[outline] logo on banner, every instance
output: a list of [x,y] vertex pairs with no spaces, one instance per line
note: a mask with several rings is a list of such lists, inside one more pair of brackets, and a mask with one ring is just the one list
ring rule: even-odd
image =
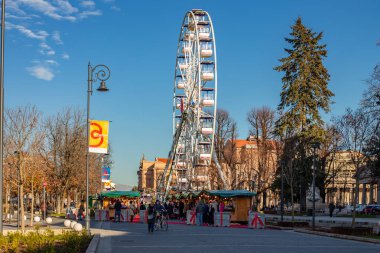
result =
[[89,144],[89,152],[94,153],[101,153],[106,154],[108,151],[108,139],[109,121],[90,120]]
[[102,170],[102,182],[105,182],[110,181],[110,168],[108,167],[103,167]]
[[104,182],[104,188],[108,190],[111,189],[111,182],[112,181],[108,180]]

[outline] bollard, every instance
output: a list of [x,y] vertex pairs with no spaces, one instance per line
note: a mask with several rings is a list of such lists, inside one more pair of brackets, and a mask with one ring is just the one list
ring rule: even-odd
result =
[[64,223],[65,228],[66,227],[70,227],[71,221],[69,220],[65,220]]

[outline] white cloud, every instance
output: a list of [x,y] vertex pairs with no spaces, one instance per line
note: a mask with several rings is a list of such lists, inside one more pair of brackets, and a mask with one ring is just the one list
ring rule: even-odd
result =
[[109,8],[115,11],[121,11],[121,8],[120,8],[115,5],[114,5]]
[[10,19],[21,20],[29,20],[33,18],[29,16],[21,16],[21,15],[19,16],[11,14],[7,12],[6,15],[6,20]]
[[[31,10],[39,14],[47,16],[56,20],[66,20],[74,22],[79,18],[83,19],[92,16],[98,16],[103,14],[100,10],[95,10],[95,1],[91,0],[86,0],[76,1],[76,6],[72,5],[69,0],[12,0],[10,6],[11,10],[19,15],[26,16],[31,15],[29,10]],[[28,15],[24,11],[28,9]]]
[[120,11],[121,9],[115,4],[116,0],[103,0],[103,2],[104,2],[111,5],[110,9],[116,11]]
[[56,0],[57,3],[60,8],[59,9],[64,13],[71,14],[79,11],[78,10],[78,9],[72,6],[69,1],[65,0]]
[[69,54],[65,53],[62,54],[62,59],[68,60],[70,58]]
[[91,0],[85,0],[80,3],[83,7],[88,8],[94,8],[95,6],[95,2]]
[[40,30],[35,32],[21,25],[17,25],[10,23],[7,22],[6,27],[9,29],[15,29],[19,31],[27,37],[29,38],[41,40],[45,40],[48,35],[49,35],[46,31]]
[[26,68],[29,73],[33,76],[37,78],[42,80],[51,81],[54,77],[55,76],[51,69],[45,66],[41,65],[34,65],[36,66]]
[[61,38],[60,33],[59,31],[55,31],[52,33],[52,37],[53,41],[55,41],[57,44],[62,45],[63,43],[62,39]]
[[102,14],[103,13],[99,10],[96,10],[92,11],[84,11],[78,14],[78,17],[81,19],[88,18],[86,17],[93,16],[101,16]]
[[51,65],[59,65],[57,61],[53,60],[45,60],[45,63]]
[[40,48],[39,52],[44,55],[48,55],[50,56],[55,55],[55,51],[47,44],[44,42],[43,42],[39,44]]

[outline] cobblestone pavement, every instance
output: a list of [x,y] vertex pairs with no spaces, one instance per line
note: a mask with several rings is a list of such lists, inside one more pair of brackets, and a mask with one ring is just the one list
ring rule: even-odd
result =
[[103,222],[101,226],[102,230],[95,230],[101,233],[101,238],[99,243],[97,252],[107,253],[110,252],[153,252],[157,253],[162,252],[167,253],[208,252],[206,253],[220,252],[227,253],[232,252],[236,253],[251,252],[258,252],[262,253],[271,252],[305,252],[310,253],[317,252],[330,253],[343,252],[347,253],[360,252],[380,252],[380,245],[319,236],[299,233],[291,231],[271,230],[267,229],[261,230],[255,230],[239,228],[201,227],[182,225],[169,225],[169,231],[156,231],[152,234],[147,233],[147,224],[112,223],[108,222]]

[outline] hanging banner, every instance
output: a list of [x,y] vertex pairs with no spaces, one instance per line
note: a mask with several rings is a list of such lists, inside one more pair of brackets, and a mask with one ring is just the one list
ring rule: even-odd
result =
[[90,120],[89,144],[89,152],[92,153],[100,153],[104,154],[108,153],[108,139],[109,121]]
[[108,167],[103,167],[102,170],[102,182],[105,182],[110,180],[110,168]]
[[108,180],[104,182],[104,187],[106,190],[110,190],[111,188],[111,182],[112,181]]

